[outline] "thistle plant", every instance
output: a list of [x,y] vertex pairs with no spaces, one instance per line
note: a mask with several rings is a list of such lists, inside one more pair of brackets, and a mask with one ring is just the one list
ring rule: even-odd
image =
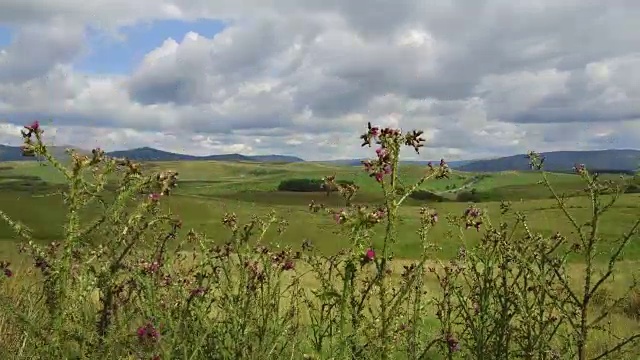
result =
[[[228,234],[208,234],[189,228],[170,211],[170,198],[175,195],[179,175],[173,171],[146,172],[145,166],[126,159],[111,158],[98,148],[86,156],[70,150],[68,165],[54,158],[43,141],[43,129],[37,121],[22,130],[24,156],[36,157],[58,171],[66,179],[68,187],[60,195],[67,211],[62,238],[44,245],[29,228],[0,211],[0,216],[22,241],[20,251],[30,262],[26,269],[13,259],[0,261],[0,286],[13,291],[0,292],[0,356],[7,358],[266,359],[433,359],[598,359],[638,355],[639,333],[617,338],[605,325],[616,311],[637,316],[637,306],[624,301],[639,298],[635,280],[623,296],[606,298],[600,295],[615,274],[625,248],[639,236],[640,216],[614,245],[603,273],[598,273],[596,255],[604,240],[599,224],[626,188],[621,184],[604,181],[581,165],[575,167],[591,203],[591,219],[583,225],[570,211],[566,198],[555,191],[542,167],[543,159],[533,152],[528,156],[532,167],[537,170],[575,233],[541,234],[530,227],[528,214],[505,201],[500,204],[499,222],[477,203],[451,214],[427,205],[411,208],[420,222],[414,235],[420,244],[413,259],[398,259],[393,255],[408,235],[399,236],[400,212],[410,194],[423,190],[429,180],[447,178],[452,172],[445,161],[425,166],[424,173],[415,183],[404,184],[401,176],[400,155],[406,146],[418,153],[425,143],[421,132],[378,127],[368,124],[361,146],[375,147],[373,158],[362,162],[362,168],[384,196],[380,203],[358,203],[360,184],[342,183],[335,174],[323,178],[326,196],[340,195],[345,206],[334,209],[312,200],[308,211],[332,221],[344,246],[338,253],[321,253],[312,242],[301,238],[299,248],[278,246],[278,239],[287,230],[288,220],[273,212],[244,219],[229,211],[220,219]],[[437,242],[455,242],[461,246],[456,256],[448,260],[440,254]],[[594,334],[605,332],[613,339],[604,350],[589,348]],[[577,278],[569,269],[569,258],[578,258],[585,266]],[[450,231],[431,240],[434,228],[448,226]]]
[[[427,238],[428,230],[438,221],[437,213],[427,209],[420,210],[424,219],[419,232],[423,250],[418,262],[406,268],[402,276],[405,281],[394,285],[390,281],[393,245],[397,242],[398,211],[409,195],[429,179],[446,177],[451,171],[443,160],[437,169],[430,164],[422,179],[408,187],[399,182],[399,159],[402,145],[410,146],[418,153],[424,142],[421,131],[412,131],[404,134],[398,129],[373,127],[369,122],[366,133],[361,136],[363,146],[377,146],[375,159],[363,161],[364,170],[379,184],[385,200],[383,204],[373,207],[351,203],[358,189],[352,186],[337,184],[333,175],[325,177],[325,188],[338,190],[345,200],[345,207],[339,210],[332,210],[313,203],[309,206],[314,213],[323,207],[343,229],[342,234],[349,239],[350,245],[340,256],[323,257],[313,253],[309,258],[316,277],[320,279],[321,289],[314,291],[312,298],[306,299],[311,311],[313,334],[313,347],[317,354],[327,353],[331,356],[354,358],[371,357],[389,358],[400,349],[393,348],[397,341],[393,335],[400,329],[412,335],[408,337],[410,357],[415,358],[429,349],[417,349],[423,341],[417,337],[422,334],[418,320],[424,314],[424,289],[423,284],[424,268],[431,248]],[[372,240],[376,229],[384,225],[382,245],[375,247]],[[401,321],[411,318],[407,323]]]

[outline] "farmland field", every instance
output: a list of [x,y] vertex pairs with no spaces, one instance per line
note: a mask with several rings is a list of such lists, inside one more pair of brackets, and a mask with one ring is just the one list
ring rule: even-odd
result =
[[[161,162],[144,164],[149,169],[170,169],[179,172],[179,186],[172,196],[163,199],[162,203],[182,218],[187,228],[194,228],[209,234],[224,234],[220,219],[225,212],[234,212],[246,220],[252,214],[265,214],[272,209],[289,221],[288,229],[277,242],[298,248],[304,239],[312,240],[323,251],[334,252],[345,246],[335,234],[337,227],[329,215],[310,213],[307,205],[312,201],[339,208],[343,203],[336,193],[328,197],[323,193],[276,191],[281,180],[304,178],[316,179],[335,174],[338,179],[352,181],[361,187],[355,202],[375,204],[382,200],[377,183],[371,179],[358,167],[339,166],[320,163],[296,163],[286,164],[194,161],[190,162]],[[548,235],[556,232],[567,233],[571,230],[550,194],[539,182],[540,174],[529,172],[512,172],[477,174],[453,171],[449,179],[427,181],[421,189],[443,194],[446,199],[455,199],[455,193],[445,189],[461,188],[468,184],[486,198],[479,206],[488,210],[495,222],[500,220],[500,200],[511,201],[513,209],[528,213],[531,229]],[[33,162],[5,162],[0,171],[0,209],[33,229],[34,238],[45,242],[61,239],[65,214],[59,190],[65,179],[50,166]],[[410,199],[401,211],[400,239],[395,256],[408,259],[417,252],[418,240],[415,231],[418,224],[418,212],[421,205],[435,208],[444,220],[446,214],[461,214],[469,203],[456,201],[432,202]],[[640,212],[640,194],[625,194],[604,218],[602,235],[613,240],[626,230],[625,226]],[[461,243],[459,237],[450,235],[448,226],[437,226],[431,236],[432,241],[443,249],[437,256],[448,257],[454,255]],[[560,193],[579,193],[584,186],[578,176],[569,174],[549,174],[549,179]],[[586,220],[589,214],[587,197],[578,196],[570,199],[568,203],[579,219]],[[13,235],[5,223],[0,223],[1,252],[13,252],[14,246]],[[425,170],[418,166],[405,166],[403,180],[408,183],[417,180]],[[640,259],[640,245],[634,243],[626,250],[625,259]],[[467,232],[466,241],[477,241],[478,233]],[[615,179],[616,175],[605,175]]]
[[[318,180],[334,174],[337,180],[350,181],[360,187],[353,202],[375,206],[381,205],[383,201],[379,185],[359,167],[333,165],[325,163],[265,163],[198,161],[150,162],[141,164],[144,171],[178,171],[178,185],[170,196],[160,198],[160,206],[178,215],[183,222],[183,233],[193,229],[220,244],[226,243],[231,235],[221,220],[226,213],[236,213],[242,225],[256,215],[265,215],[272,211],[289,222],[286,231],[280,234],[274,229],[265,236],[264,241],[300,250],[305,240],[310,240],[322,254],[333,255],[350,246],[348,234],[342,232],[332,215],[323,212],[313,213],[308,205],[313,202],[338,209],[346,205],[336,192],[328,196],[323,192],[283,191],[287,182]],[[423,244],[416,230],[420,228],[420,211],[423,206],[433,208],[442,220],[432,228],[428,240],[437,246],[429,256],[429,264],[437,265],[437,260],[447,260],[456,257],[462,247],[476,243],[485,232],[472,229],[460,232],[456,227],[447,225],[448,215],[460,216],[470,205],[469,199],[488,212],[493,225],[503,221],[514,224],[517,211],[526,214],[530,231],[548,237],[559,232],[572,240],[566,245],[575,244],[573,228],[547,189],[540,182],[542,174],[531,172],[471,173],[453,171],[447,179],[426,181],[418,190],[432,200],[426,201],[417,195],[409,197],[398,214],[397,242],[393,246],[394,263],[389,267],[392,284],[401,284],[400,273],[421,256]],[[67,215],[62,193],[65,188],[65,178],[51,166],[36,162],[0,162],[0,211],[31,228],[34,241],[46,244],[65,240],[64,227]],[[624,299],[606,319],[616,324],[609,331],[617,336],[634,336],[640,329],[636,314],[640,305],[633,292],[631,296],[625,291],[639,274],[640,245],[636,239],[627,246],[616,267],[613,278],[598,293],[597,308],[604,308],[610,302],[609,297],[614,296]],[[599,234],[604,240],[598,249],[592,269],[604,269],[618,239],[622,237],[640,213],[640,194],[622,194],[617,203],[602,218]],[[0,222],[0,261],[9,261],[21,282],[8,282],[2,288],[9,302],[23,303],[39,293],[29,286],[38,276],[34,270],[33,259],[18,254],[18,241],[8,223]],[[584,192],[584,182],[579,175],[547,173],[547,177],[558,192],[569,195],[566,205],[580,224],[590,219],[590,203]],[[296,267],[306,297],[323,286],[318,275],[307,275],[312,261],[307,263],[300,261]],[[19,335],[4,323],[18,324],[6,316],[0,318],[0,328],[7,340],[0,341],[0,351],[9,351],[21,343]],[[98,310],[98,291],[94,289],[91,294],[96,300],[74,311],[88,315],[80,333],[93,334],[95,314]],[[570,287],[578,288],[586,264],[572,251],[568,266]],[[401,168],[401,187],[405,188],[420,178],[427,171],[424,167],[408,165]],[[612,344],[611,336],[593,333],[589,341],[591,355],[603,351]],[[437,319],[429,317],[437,311],[430,305],[423,310],[428,318],[423,325],[426,337],[437,337],[439,333]],[[436,279],[430,278],[424,285],[428,296],[441,293]],[[377,250],[383,248],[384,227],[379,225],[372,239]],[[28,303],[27,310],[30,317],[39,321],[44,307]],[[306,315],[299,315],[303,325],[299,340],[305,340],[310,330]],[[93,217],[100,209],[95,205],[81,212],[82,216]],[[114,333],[126,335],[132,323],[124,323]],[[505,202],[511,203],[512,211],[502,216],[501,209]],[[226,311],[234,311],[233,303],[217,302]],[[109,239],[94,238],[81,240],[102,243]],[[602,175],[605,179],[620,180],[618,175]],[[635,354],[640,353],[638,345],[629,347]],[[429,353],[432,359],[442,358],[438,353]],[[375,307],[375,300],[368,299],[367,306]],[[513,238],[521,239],[524,234],[519,233]],[[195,258],[197,251],[187,251]],[[632,355],[620,359],[636,359]],[[80,293],[82,289],[69,289]]]

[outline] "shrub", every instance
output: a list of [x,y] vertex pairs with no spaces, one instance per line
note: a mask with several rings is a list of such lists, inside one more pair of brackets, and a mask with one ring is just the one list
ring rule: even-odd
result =
[[416,200],[425,201],[429,201],[442,202],[447,200],[443,197],[432,192],[425,190],[414,190],[409,196],[409,197]]
[[[280,182],[277,189],[279,191],[306,192],[326,192],[325,183],[322,179],[288,179]],[[337,182],[342,185],[354,185],[354,182],[350,181],[341,180]]]
[[481,198],[478,193],[469,191],[460,191],[456,196],[456,201],[461,202],[480,202]]
[[640,185],[636,184],[631,184],[627,186],[625,190],[625,193],[640,193]]

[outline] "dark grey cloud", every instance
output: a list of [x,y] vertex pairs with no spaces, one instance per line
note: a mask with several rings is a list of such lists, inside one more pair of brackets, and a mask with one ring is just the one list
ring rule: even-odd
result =
[[56,21],[51,23],[31,24],[17,29],[11,44],[0,53],[0,82],[19,82],[43,76],[57,64],[71,62],[81,53],[85,45],[84,28],[80,26],[73,26]]
[[[0,3],[0,24],[10,24],[18,34],[14,44],[0,51],[0,113],[18,124],[32,116],[55,116],[56,126],[111,128],[120,135],[114,141],[136,142],[150,132],[206,133],[214,141],[198,145],[235,148],[308,152],[312,156],[321,149],[332,156],[358,151],[357,145],[346,152],[331,144],[353,141],[367,121],[428,130],[428,151],[480,155],[561,145],[600,146],[604,143],[627,144],[640,138],[636,119],[640,118],[640,7],[632,0],[589,1],[577,0],[522,2],[498,0],[461,1],[378,0],[244,1],[170,0],[150,1],[99,0],[81,4],[76,0],[23,1],[9,0]],[[226,30],[210,39],[193,34],[157,45],[129,76],[82,75],[73,70],[72,61],[86,49],[85,28],[89,26],[115,32],[123,24],[162,18],[194,19],[200,17],[229,21]],[[307,149],[297,143],[316,143]],[[564,137],[555,136],[560,128]]]

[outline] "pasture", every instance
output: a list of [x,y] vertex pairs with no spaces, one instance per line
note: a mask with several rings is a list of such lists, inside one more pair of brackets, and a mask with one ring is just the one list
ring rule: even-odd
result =
[[[179,182],[170,196],[161,198],[158,207],[180,216],[183,231],[197,230],[222,247],[230,238],[230,231],[221,219],[228,213],[235,213],[242,224],[254,216],[274,212],[289,223],[285,232],[268,231],[262,241],[294,251],[302,251],[309,240],[319,252],[296,265],[297,278],[272,269],[259,293],[245,290],[257,273],[245,251],[221,261],[214,257],[197,261],[197,245],[185,252],[194,258],[185,264],[178,255],[166,271],[188,283],[194,274],[205,274],[211,269],[224,268],[228,277],[207,292],[209,307],[216,303],[214,310],[190,309],[194,289],[183,306],[180,299],[186,295],[184,287],[169,287],[138,278],[135,272],[122,275],[140,283],[139,302],[125,310],[127,319],[113,324],[112,335],[94,337],[96,314],[106,314],[112,303],[105,297],[116,285],[86,282],[95,270],[89,261],[81,277],[70,281],[84,282],[86,288],[60,285],[49,290],[43,282],[43,296],[77,299],[67,311],[71,319],[30,301],[40,292],[32,284],[40,279],[26,257],[17,253],[18,242],[10,225],[0,221],[0,260],[9,260],[20,281],[3,285],[5,300],[27,309],[21,321],[10,316],[0,317],[0,354],[14,354],[26,340],[15,327],[20,321],[37,322],[50,317],[55,336],[72,331],[54,327],[58,318],[74,327],[69,339],[46,345],[59,356],[83,359],[85,347],[102,349],[103,354],[132,354],[132,349],[156,360],[158,353],[189,358],[206,358],[192,333],[212,328],[211,341],[224,358],[261,358],[277,347],[308,357],[311,352],[322,358],[336,352],[347,358],[346,352],[361,353],[360,358],[372,358],[381,352],[393,358],[452,358],[459,349],[455,334],[441,331],[457,329],[457,335],[475,345],[494,335],[468,333],[468,327],[482,320],[464,314],[477,305],[464,300],[479,289],[487,293],[482,306],[497,306],[508,296],[522,297],[511,305],[515,318],[499,314],[488,326],[533,326],[516,330],[524,334],[549,337],[539,343],[516,342],[514,346],[529,346],[541,354],[565,346],[561,338],[539,326],[548,315],[559,327],[559,334],[574,334],[583,331],[566,323],[573,315],[556,318],[556,310],[568,305],[580,310],[582,305],[557,298],[560,304],[550,303],[527,287],[506,289],[497,284],[513,274],[506,272],[493,274],[489,268],[461,271],[469,287],[457,288],[459,299],[443,289],[446,283],[418,272],[414,275],[420,285],[410,286],[404,273],[420,261],[435,272],[445,268],[438,262],[460,257],[460,248],[470,249],[479,244],[486,231],[461,230],[444,222],[449,216],[459,218],[471,204],[461,199],[460,193],[472,194],[476,207],[487,211],[492,225],[517,222],[518,214],[526,215],[529,232],[551,239],[558,232],[571,239],[563,248],[576,245],[576,232],[546,188],[540,183],[541,175],[534,172],[469,173],[452,171],[448,178],[427,181],[418,189],[438,196],[440,201],[427,201],[409,196],[397,215],[397,228],[389,268],[389,283],[413,294],[392,311],[379,307],[388,301],[383,279],[367,278],[366,270],[351,279],[352,292],[336,293],[340,281],[324,266],[313,268],[321,255],[331,256],[346,248],[358,249],[330,214],[310,212],[310,202],[338,209],[346,206],[338,193],[287,191],[278,190],[283,181],[298,179],[320,179],[328,175],[354,183],[360,188],[352,202],[377,207],[385,201],[378,184],[359,167],[340,166],[323,163],[295,163],[291,164],[196,161],[188,162],[151,162],[141,165],[145,171],[177,170]],[[36,162],[8,162],[0,164],[0,211],[31,228],[33,240],[43,245],[65,240],[66,208],[62,195],[67,180],[50,165]],[[624,250],[611,279],[594,294],[591,309],[607,311],[608,328],[602,332],[593,327],[583,359],[605,353],[619,342],[615,336],[636,340],[640,330],[640,292],[625,290],[634,285],[640,258],[640,244],[636,236]],[[603,273],[616,246],[640,213],[640,194],[624,194],[601,219],[599,248],[595,252],[588,273]],[[515,250],[520,263],[516,267],[529,281],[542,278],[546,263],[535,252],[539,244],[526,240],[526,229],[520,228],[509,237],[514,243],[505,243],[502,256],[478,246],[479,261],[495,261]],[[592,218],[590,199],[584,195],[585,182],[576,174],[547,174],[548,179],[558,192],[568,195],[565,205],[579,224]],[[568,257],[567,276],[544,275],[556,284],[581,289],[586,265],[577,251]],[[140,343],[132,343],[130,332],[148,318],[170,327],[168,344],[158,345],[142,338],[141,332],[156,331],[151,322],[137,330]],[[425,255],[418,230],[425,226],[420,213],[425,206],[433,210],[442,221],[430,228],[429,242],[436,246]],[[335,313],[325,313],[325,307],[332,303],[322,292],[345,299],[356,293],[363,298],[364,309],[353,301]],[[408,338],[395,345],[397,335],[377,319],[382,316],[400,328],[407,326],[403,319],[411,313],[414,318]],[[410,185],[424,175],[426,168],[412,165],[401,167],[400,188]],[[317,342],[318,325],[355,334],[346,342],[338,335],[322,335],[339,348]],[[440,351],[426,349],[419,357],[415,342],[419,335],[422,344],[433,338],[441,344]],[[371,237],[373,249],[385,248],[385,229],[380,225]],[[463,322],[454,326],[435,313],[448,309],[451,315],[458,310]],[[505,352],[499,341],[485,349],[468,349],[476,354]],[[640,350],[634,341],[624,354],[616,354],[621,359],[635,359]],[[108,228],[97,238],[81,240],[107,244],[115,234]],[[273,266],[274,253],[261,252],[257,261],[264,261],[263,270]],[[370,293],[355,286],[355,279],[381,287]],[[164,300],[173,301],[185,311],[177,319]],[[83,223],[99,213],[97,206],[83,211]],[[357,319],[358,315],[372,327],[379,327],[383,333],[371,333]],[[369,350],[371,339],[384,339],[380,348]],[[607,174],[602,177],[615,182],[629,179]],[[352,314],[348,325],[334,314]],[[208,284],[218,276],[214,272],[204,276]],[[529,315],[523,304],[530,304],[536,313]],[[511,212],[501,213],[504,204],[510,203]],[[144,300],[158,297],[161,302],[149,303]],[[330,314],[335,317],[318,320],[317,316]],[[343,276],[347,285],[347,256]],[[290,326],[298,326],[289,339]],[[34,339],[29,343],[38,344],[48,341]],[[417,305],[430,296],[428,305]],[[114,345],[105,348],[104,338]],[[454,308],[442,307],[449,300]],[[112,254],[107,263],[118,257]]]
[[[242,219],[254,214],[265,214],[272,210],[289,221],[288,230],[277,239],[280,244],[298,248],[304,239],[313,240],[325,253],[335,253],[346,245],[336,235],[336,225],[331,216],[311,213],[308,208],[310,202],[322,203],[338,209],[345,204],[338,194],[327,195],[321,192],[298,192],[276,191],[281,180],[302,178],[316,179],[335,174],[337,179],[352,181],[361,188],[353,201],[377,206],[383,201],[378,184],[358,167],[341,166],[318,163],[292,163],[288,164],[194,161],[190,162],[154,162],[145,164],[146,170],[173,170],[179,172],[179,182],[175,193],[163,200],[162,205],[179,215],[187,228],[193,228],[208,234],[224,234],[223,226],[220,220],[225,212],[235,212]],[[467,182],[490,199],[477,204],[488,211],[494,222],[500,222],[500,200],[511,201],[513,209],[529,215],[530,225],[533,231],[549,235],[557,232],[566,233],[572,230],[548,190],[540,183],[540,174],[533,172],[512,172],[473,174],[453,171],[449,179],[431,180],[423,184],[421,189],[441,193],[452,200],[441,203],[408,199],[401,211],[401,221],[399,225],[399,243],[394,256],[411,259],[420,245],[415,230],[419,223],[418,209],[424,205],[435,209],[443,219],[449,214],[460,215],[469,203],[455,201],[455,194],[445,192],[447,187],[460,187]],[[51,166],[34,162],[6,162],[0,173],[0,208],[13,218],[22,221],[32,229],[35,238],[44,242],[55,241],[61,239],[66,214],[60,192],[65,179]],[[602,234],[612,239],[621,236],[626,227],[640,211],[640,194],[624,194],[604,220]],[[440,226],[432,234],[432,241],[443,249],[435,256],[446,258],[454,256],[462,241],[445,226]],[[577,194],[583,192],[584,184],[577,175],[551,173],[549,177],[552,184],[560,193]],[[574,196],[567,202],[578,218],[584,221],[589,215],[589,200],[583,196]],[[0,223],[1,252],[11,251],[15,245],[11,231],[5,223]],[[403,166],[404,181],[409,184],[420,178],[425,170],[422,166]],[[624,254],[626,259],[640,259],[640,244],[634,241]],[[467,233],[466,241],[475,242],[479,234]],[[604,175],[612,179],[620,178],[614,175]],[[513,220],[512,216],[503,220]]]

